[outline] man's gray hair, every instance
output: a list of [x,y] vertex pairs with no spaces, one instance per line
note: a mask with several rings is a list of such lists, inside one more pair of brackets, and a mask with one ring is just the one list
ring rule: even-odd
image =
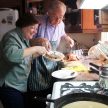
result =
[[63,8],[65,12],[66,10],[66,5],[62,2],[58,0],[53,0],[50,4],[49,9],[48,7],[48,12],[54,11],[58,9]]

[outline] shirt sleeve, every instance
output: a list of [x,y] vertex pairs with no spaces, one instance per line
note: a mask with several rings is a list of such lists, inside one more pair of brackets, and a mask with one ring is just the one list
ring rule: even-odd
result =
[[21,46],[21,43],[17,37],[18,37],[16,34],[16,37],[11,35],[12,34],[7,34],[4,38],[2,42],[2,52],[3,56],[7,62],[16,63],[22,63],[24,50],[22,47],[24,46]]

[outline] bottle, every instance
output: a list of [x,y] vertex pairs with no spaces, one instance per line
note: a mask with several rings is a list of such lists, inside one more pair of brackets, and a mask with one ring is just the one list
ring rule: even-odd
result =
[[101,67],[100,72],[99,84],[102,89],[108,89],[108,65],[105,65]]

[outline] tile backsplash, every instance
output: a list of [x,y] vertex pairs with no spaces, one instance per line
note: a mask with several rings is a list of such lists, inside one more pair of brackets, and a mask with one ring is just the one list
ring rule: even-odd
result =
[[81,46],[85,48],[89,48],[94,45],[97,44],[98,40],[100,40],[100,37],[101,33],[67,33],[67,35],[68,35],[79,43],[80,45]]

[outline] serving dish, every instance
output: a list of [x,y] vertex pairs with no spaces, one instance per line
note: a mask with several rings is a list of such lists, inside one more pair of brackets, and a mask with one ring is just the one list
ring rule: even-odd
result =
[[77,72],[70,70],[59,70],[52,72],[52,76],[57,79],[65,80],[73,78],[74,78],[79,74]]
[[64,59],[65,55],[63,53],[56,51],[49,51],[48,53],[43,56],[50,60],[56,61],[60,61]]

